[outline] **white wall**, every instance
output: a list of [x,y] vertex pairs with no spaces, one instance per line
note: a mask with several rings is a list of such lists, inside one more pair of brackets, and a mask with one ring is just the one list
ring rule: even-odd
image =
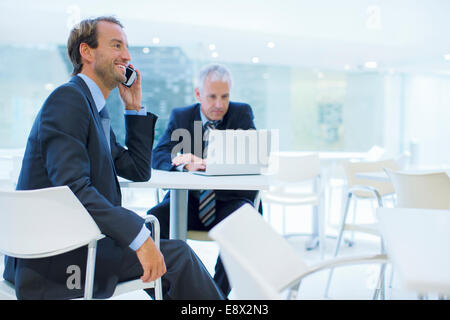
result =
[[450,166],[450,77],[424,76],[412,76],[407,79],[405,86],[405,141],[409,142],[412,140],[418,142],[418,160],[421,165],[445,165]]

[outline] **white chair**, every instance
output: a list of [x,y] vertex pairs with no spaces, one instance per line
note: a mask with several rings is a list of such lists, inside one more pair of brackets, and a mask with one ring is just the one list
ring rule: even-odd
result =
[[[286,206],[302,206],[307,205],[313,207],[313,227],[317,229],[312,231],[316,237],[318,233],[319,238],[313,240],[318,240],[322,258],[324,254],[325,236],[325,213],[323,200],[324,196],[324,192],[323,184],[321,180],[321,172],[320,161],[318,153],[313,153],[308,155],[304,155],[293,153],[285,153],[281,152],[272,154],[269,170],[274,175],[269,190],[262,191],[262,200],[267,206],[269,216],[271,205],[281,205],[282,209],[282,225],[283,235],[288,236],[301,235],[303,234],[286,234],[285,225]],[[316,243],[307,243],[307,249],[311,249],[315,247]],[[305,191],[306,183],[310,186],[309,190]]]
[[273,229],[254,208],[249,205],[244,205],[210,230],[209,234],[212,239],[216,240],[219,245],[222,259],[233,290],[233,294],[236,298],[245,300],[249,299],[268,300],[282,299],[287,298],[291,299],[295,298],[302,279],[309,275],[327,268],[360,263],[378,263],[386,261],[386,257],[382,255],[337,259],[325,262],[311,267],[307,266],[298,253],[290,243]]
[[441,209],[450,209],[450,179],[446,172],[420,173],[404,171],[397,171],[386,169],[385,170],[393,184],[397,197],[397,202],[396,206],[400,208],[418,208]]
[[[446,172],[440,172],[420,173],[412,171],[397,171],[386,169],[385,170],[391,181],[396,192],[396,207],[401,208],[417,208],[440,209],[450,209],[450,179]],[[393,280],[393,272],[391,275],[390,284]]]
[[[383,207],[383,197],[388,196],[392,196],[395,192],[394,188],[391,182],[387,181],[377,181],[369,179],[358,178],[356,173],[367,172],[383,172],[384,168],[399,169],[398,163],[391,159],[376,161],[363,161],[353,162],[349,161],[343,164],[344,170],[346,174],[347,182],[347,188],[344,194],[346,197],[343,202],[343,212],[338,232],[338,236],[334,256],[338,256],[343,238],[344,231],[355,231],[370,234],[376,236],[380,236],[376,223],[366,223],[364,224],[356,223],[356,213],[357,215],[356,205],[358,200],[376,200],[378,207]],[[374,294],[374,300],[380,296],[383,300],[385,296],[384,289],[384,281],[385,265],[381,265],[379,285]],[[354,200],[354,222],[347,221],[351,200]],[[325,297],[328,297],[329,290],[333,273],[331,268],[325,292]],[[385,252],[382,238],[380,237],[381,254]],[[353,243],[350,240],[350,245]]]
[[416,292],[421,298],[430,293],[437,294],[441,297],[450,296],[450,232],[450,210],[423,209],[411,208],[377,208],[377,215],[380,231],[385,241],[388,256],[399,276],[401,285],[406,289]]
[[[84,299],[92,299],[93,293],[94,275],[97,241],[104,237],[94,221],[87,211],[67,186],[24,191],[0,191],[0,253],[13,257],[27,259],[43,258],[61,254],[83,246],[88,246],[86,277],[84,295]],[[155,299],[162,300],[161,279],[148,283],[144,283],[139,279],[117,284],[114,296],[131,291],[149,288],[155,288]],[[17,299],[13,285],[4,279],[0,283],[0,295],[7,299]],[[155,243],[159,248],[159,223],[155,216],[146,216],[146,222],[153,224]],[[33,241],[29,241],[32,234]]]
[[377,161],[382,159],[386,154],[386,150],[383,148],[377,145],[373,145],[366,153],[365,161]]

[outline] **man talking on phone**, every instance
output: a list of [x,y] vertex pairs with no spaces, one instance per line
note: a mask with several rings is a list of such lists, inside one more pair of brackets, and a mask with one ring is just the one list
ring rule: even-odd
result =
[[[68,41],[68,53],[74,68],[72,79],[52,92],[43,105],[36,118],[28,139],[17,189],[27,190],[67,185],[85,207],[106,237],[98,242],[94,289],[94,298],[106,298],[114,294],[116,283],[141,278],[145,283],[162,277],[163,299],[223,299],[222,295],[195,253],[182,241],[162,240],[158,250],[142,217],[121,206],[121,195],[117,175],[133,181],[147,181],[151,174],[151,157],[154,135],[154,127],[157,117],[141,105],[142,94],[140,73],[136,69],[136,79],[130,87],[124,85],[126,68],[131,60],[127,39],[120,22],[115,17],[101,17],[84,20],[72,29]],[[69,299],[83,296],[83,289],[73,289],[67,287],[68,266],[80,266],[85,279],[86,247],[50,258],[34,259],[18,259],[6,256],[4,278],[14,284],[18,299]],[[108,111],[105,102],[111,91],[117,87],[125,107],[126,148],[120,145],[110,127]]]

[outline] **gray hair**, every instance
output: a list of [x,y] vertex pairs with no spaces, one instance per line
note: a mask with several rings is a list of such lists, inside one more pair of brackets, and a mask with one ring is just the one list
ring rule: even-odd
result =
[[205,81],[208,79],[212,81],[217,81],[228,82],[230,88],[231,88],[232,82],[231,73],[225,66],[217,64],[211,64],[202,68],[197,76],[196,83],[195,87],[201,92],[202,92]]

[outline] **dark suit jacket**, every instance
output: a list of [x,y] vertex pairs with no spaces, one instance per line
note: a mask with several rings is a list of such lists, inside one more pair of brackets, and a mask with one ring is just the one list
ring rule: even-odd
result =
[[[152,168],[169,171],[176,170],[172,163],[172,150],[181,142],[177,140],[172,142],[172,133],[178,129],[185,129],[189,132],[191,140],[190,142],[191,150],[182,150],[182,153],[192,153],[201,158],[204,150],[195,147],[195,143],[199,143],[194,138],[201,139],[203,135],[203,130],[199,138],[199,132],[195,132],[195,121],[199,121],[201,126],[200,103],[185,107],[177,108],[172,110],[167,128],[159,140],[157,145],[153,151],[152,158]],[[256,129],[253,121],[254,116],[250,105],[243,103],[230,102],[228,110],[221,123],[216,129],[220,130],[231,129],[241,129],[245,130],[252,129]],[[252,203],[257,192],[253,191],[226,191],[220,190],[216,192],[216,200],[222,200],[226,201],[235,198],[248,198]]]
[[[154,127],[157,117],[149,112],[146,116],[125,116],[127,150],[117,143],[114,133],[110,131],[111,150],[108,146],[96,106],[88,88],[80,77],[76,76],[67,83],[56,89],[47,99],[37,116],[28,139],[17,189],[24,190],[66,185],[70,188],[92,216],[101,231],[107,237],[98,243],[94,291],[94,297],[107,297],[111,296],[117,283],[124,250],[130,250],[128,246],[138,234],[145,221],[133,212],[121,207],[121,193],[117,175],[136,181],[145,181],[150,178],[151,170],[150,162],[154,136]],[[38,259],[16,259],[5,256],[5,265],[4,278],[15,284],[17,298],[49,299],[72,298],[83,294],[83,290],[68,290],[66,283],[68,278],[67,269],[69,265],[78,265],[82,271],[82,284],[84,281],[87,248],[82,248],[54,257]],[[31,233],[29,241],[34,241]]]

